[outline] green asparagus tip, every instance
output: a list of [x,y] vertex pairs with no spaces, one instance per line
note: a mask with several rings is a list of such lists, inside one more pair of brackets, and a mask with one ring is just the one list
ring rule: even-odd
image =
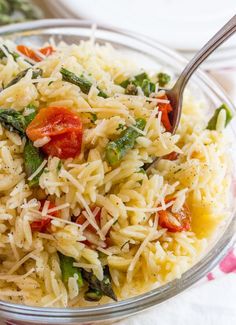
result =
[[160,87],[164,87],[165,86],[170,82],[171,78],[168,74],[160,72],[161,73],[158,73],[157,77],[158,79],[158,83]]
[[210,120],[209,121],[207,127],[207,129],[212,130],[216,130],[216,128],[218,120],[219,115],[222,110],[225,110],[226,114],[225,125],[224,125],[225,127],[229,124],[233,117],[233,114],[229,107],[225,104],[223,103],[220,107],[215,110],[214,114]]
[[92,289],[93,288],[89,288],[89,290],[85,292],[84,296],[85,300],[90,301],[100,301],[101,297],[102,299],[103,293],[101,291]]

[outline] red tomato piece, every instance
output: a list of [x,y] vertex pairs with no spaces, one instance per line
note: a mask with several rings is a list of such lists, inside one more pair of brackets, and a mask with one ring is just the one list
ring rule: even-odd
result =
[[[184,205],[180,211],[176,213],[172,213],[169,207],[167,210],[163,210],[158,212],[159,218],[159,225],[164,228],[167,228],[169,232],[178,232],[187,231],[191,230],[191,219],[190,212],[188,207],[185,203]],[[171,217],[175,218],[177,222],[174,221]]]
[[[16,49],[24,55],[37,62],[39,62],[43,60],[40,56],[35,53],[35,51],[28,47],[23,45],[18,45]],[[39,50],[43,55],[47,56],[51,55],[54,51],[52,47],[50,46],[43,48]]]
[[174,151],[170,153],[163,157],[165,159],[173,161],[178,159],[179,155],[179,153],[178,153]]
[[[36,220],[34,221],[30,224],[32,232],[36,231],[44,233],[48,231],[51,223],[51,218],[43,218],[45,219]],[[48,208],[48,210],[52,209],[56,207],[54,203],[50,202]],[[55,211],[50,213],[51,216],[58,217],[58,211]],[[45,200],[41,200],[43,201],[40,201],[41,205],[39,210],[42,211],[44,204],[45,204]]]
[[[77,218],[76,221],[76,223],[81,225],[87,220],[85,216],[84,216],[82,212]],[[95,219],[95,220],[99,227],[100,227],[101,210],[96,214]],[[96,234],[96,230],[90,223],[86,228],[86,230],[94,234]],[[92,246],[94,244],[89,241],[87,239],[83,241],[84,244],[88,246]],[[107,248],[111,242],[109,237],[106,237],[105,242]],[[91,208],[92,212],[93,212],[95,208]]]
[[49,107],[47,108],[42,108],[31,123],[29,125],[26,130],[26,133],[30,140],[35,141],[44,137],[50,137],[50,141],[41,148],[45,153],[49,155],[58,157],[62,159],[73,158],[80,154],[81,150],[82,140],[82,123],[80,117],[68,109],[64,107]]
[[[173,111],[173,109],[170,103],[158,103],[158,110],[162,112],[162,114],[161,121],[165,128],[167,132],[171,131],[172,127],[171,123],[170,122],[168,114],[172,111]],[[165,95],[159,98],[162,99],[168,100],[168,97]]]
[[51,223],[51,219],[49,218],[45,218],[45,219],[33,221],[30,225],[32,232],[37,232],[35,231],[43,233],[47,232],[48,228],[49,227]]
[[54,51],[55,50],[51,47],[53,46],[49,46],[42,48],[39,50],[43,55],[47,56],[51,55]]
[[[77,217],[76,222],[76,223],[81,225],[87,220],[83,213],[82,213]],[[96,222],[98,226],[100,226],[101,210],[98,210],[100,211],[96,214],[95,219]],[[91,232],[96,233],[96,229],[90,224],[86,227],[87,230]],[[92,208],[91,211],[93,212],[95,209],[96,208]],[[85,211],[84,209],[82,212]]]

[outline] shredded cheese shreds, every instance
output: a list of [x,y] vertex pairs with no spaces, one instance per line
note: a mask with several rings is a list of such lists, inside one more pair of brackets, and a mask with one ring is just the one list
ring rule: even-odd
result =
[[[45,217],[49,218],[53,220],[54,220],[68,224],[76,226],[79,228],[81,227],[81,225],[67,220],[61,218],[50,216],[52,215],[47,214]],[[34,209],[30,210],[35,213],[36,214],[37,214],[42,217],[42,213],[40,211],[36,210],[32,210]]]
[[106,236],[112,226],[117,220],[119,218],[113,218],[111,219],[102,227],[101,232],[102,232],[104,236]]
[[152,238],[157,226],[157,218],[155,218],[155,221],[153,226],[150,230],[149,233],[140,246],[137,251],[128,268],[127,273],[127,281],[130,282],[132,278],[132,274],[136,264],[137,263],[139,258],[143,252],[148,243]]
[[63,177],[64,177],[68,180],[81,192],[83,192],[84,189],[82,185],[68,172],[64,169],[63,168],[60,172],[60,176]]
[[44,205],[43,206],[42,212],[41,213],[44,218],[48,213],[48,209],[50,204],[50,201],[45,201]]
[[83,263],[79,263],[75,262],[74,261],[73,266],[81,268],[96,269],[98,268],[98,265]]
[[69,207],[71,205],[68,203],[66,203],[55,207],[48,210],[48,214],[61,210]]
[[46,165],[47,164],[47,160],[44,160],[34,173],[29,177],[28,178],[29,181],[33,180],[34,178],[35,177],[41,172]]
[[80,193],[77,192],[76,195],[78,199],[83,206],[87,213],[85,216],[92,226],[94,227],[101,239],[101,240],[105,240],[105,237],[101,231],[97,224],[94,216],[92,212],[87,203]]
[[10,275],[14,273],[17,269],[29,259],[31,258],[35,259],[36,258],[34,254],[39,252],[37,251],[39,250],[35,250],[31,252],[26,255],[20,260],[9,270],[7,274]]
[[63,298],[63,294],[61,294],[53,300],[49,302],[42,307],[46,307],[44,308],[49,307],[53,305],[57,302],[61,300]]

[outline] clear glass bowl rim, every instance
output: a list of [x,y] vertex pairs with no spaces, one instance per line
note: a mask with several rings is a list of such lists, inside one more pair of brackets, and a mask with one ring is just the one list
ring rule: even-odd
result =
[[[181,278],[172,281],[158,288],[144,294],[118,302],[93,307],[73,308],[53,308],[33,307],[0,301],[0,314],[4,317],[38,323],[42,322],[46,320],[48,324],[64,324],[74,322],[80,322],[103,321],[123,318],[144,310],[167,300],[179,294],[194,284],[210,271],[222,258],[235,241],[235,237],[236,215],[234,215],[228,225],[221,237],[208,253],[190,269],[183,274]],[[53,29],[65,27],[80,28],[91,28],[93,22],[73,19],[45,19],[36,21],[21,23],[8,26],[4,26],[0,28],[0,36],[17,35],[25,32],[30,33],[31,31],[40,33],[40,29]],[[186,64],[188,61],[176,52],[162,45],[155,40],[143,35],[128,31],[99,24],[97,29],[126,36],[142,42],[157,49],[181,63]],[[234,105],[224,92],[222,88],[218,85],[203,72],[199,69],[196,73],[197,78],[211,89],[213,93],[224,99],[235,114],[236,112]]]

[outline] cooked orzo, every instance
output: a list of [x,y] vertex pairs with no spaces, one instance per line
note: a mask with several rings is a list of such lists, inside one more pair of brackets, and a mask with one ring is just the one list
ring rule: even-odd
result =
[[[223,131],[232,116],[226,105],[222,104],[211,118],[207,116],[208,108],[190,93],[185,94],[182,119],[177,134],[172,135],[171,113],[172,108],[164,91],[158,87],[168,87],[172,81],[169,75],[161,71],[145,71],[109,44],[101,45],[82,41],[79,45],[47,44],[41,49],[31,48],[8,41],[0,41],[0,169],[0,299],[28,305],[52,307],[80,306],[124,299],[144,292],[178,278],[198,260],[206,249],[219,225],[229,214],[230,182],[229,159],[226,153],[227,145]],[[151,172],[146,173],[146,166],[157,157],[161,158]]]

